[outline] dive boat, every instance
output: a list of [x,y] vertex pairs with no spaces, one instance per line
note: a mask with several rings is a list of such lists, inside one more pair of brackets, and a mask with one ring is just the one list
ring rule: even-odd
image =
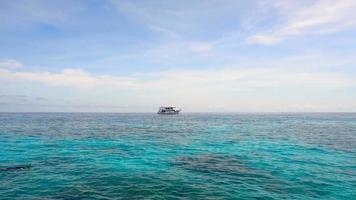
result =
[[162,114],[171,115],[180,114],[178,113],[182,110],[180,109],[179,109],[175,106],[161,106],[160,108],[159,106],[158,114]]

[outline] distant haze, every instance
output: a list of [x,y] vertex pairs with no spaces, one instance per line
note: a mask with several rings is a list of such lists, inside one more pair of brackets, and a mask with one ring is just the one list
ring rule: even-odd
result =
[[0,5],[0,112],[155,112],[160,105],[175,105],[182,108],[184,112],[356,112],[356,0],[333,0],[251,0],[153,1],[109,0],[95,1],[79,0],[75,1],[67,0],[58,1],[44,0],[1,0]]

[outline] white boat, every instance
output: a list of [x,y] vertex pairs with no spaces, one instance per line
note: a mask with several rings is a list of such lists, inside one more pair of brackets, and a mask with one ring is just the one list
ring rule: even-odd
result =
[[171,115],[180,114],[178,113],[182,110],[180,109],[179,109],[175,106],[161,106],[160,108],[159,106],[158,114],[162,114]]

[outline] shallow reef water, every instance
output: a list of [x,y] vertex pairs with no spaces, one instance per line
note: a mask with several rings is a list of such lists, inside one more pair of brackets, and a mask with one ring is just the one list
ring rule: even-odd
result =
[[290,113],[252,114],[242,113],[220,114],[194,114],[184,113],[173,116],[162,116],[154,114],[94,113],[0,113],[0,199],[304,199],[356,199],[356,113]]

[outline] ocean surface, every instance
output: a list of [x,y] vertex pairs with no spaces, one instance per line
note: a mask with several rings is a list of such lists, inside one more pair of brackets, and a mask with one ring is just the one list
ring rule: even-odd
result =
[[356,114],[337,113],[311,114],[302,113],[294,114],[192,114],[184,113],[174,116],[162,116],[155,114],[115,114],[93,113],[0,113],[0,199],[302,199],[356,199]]

